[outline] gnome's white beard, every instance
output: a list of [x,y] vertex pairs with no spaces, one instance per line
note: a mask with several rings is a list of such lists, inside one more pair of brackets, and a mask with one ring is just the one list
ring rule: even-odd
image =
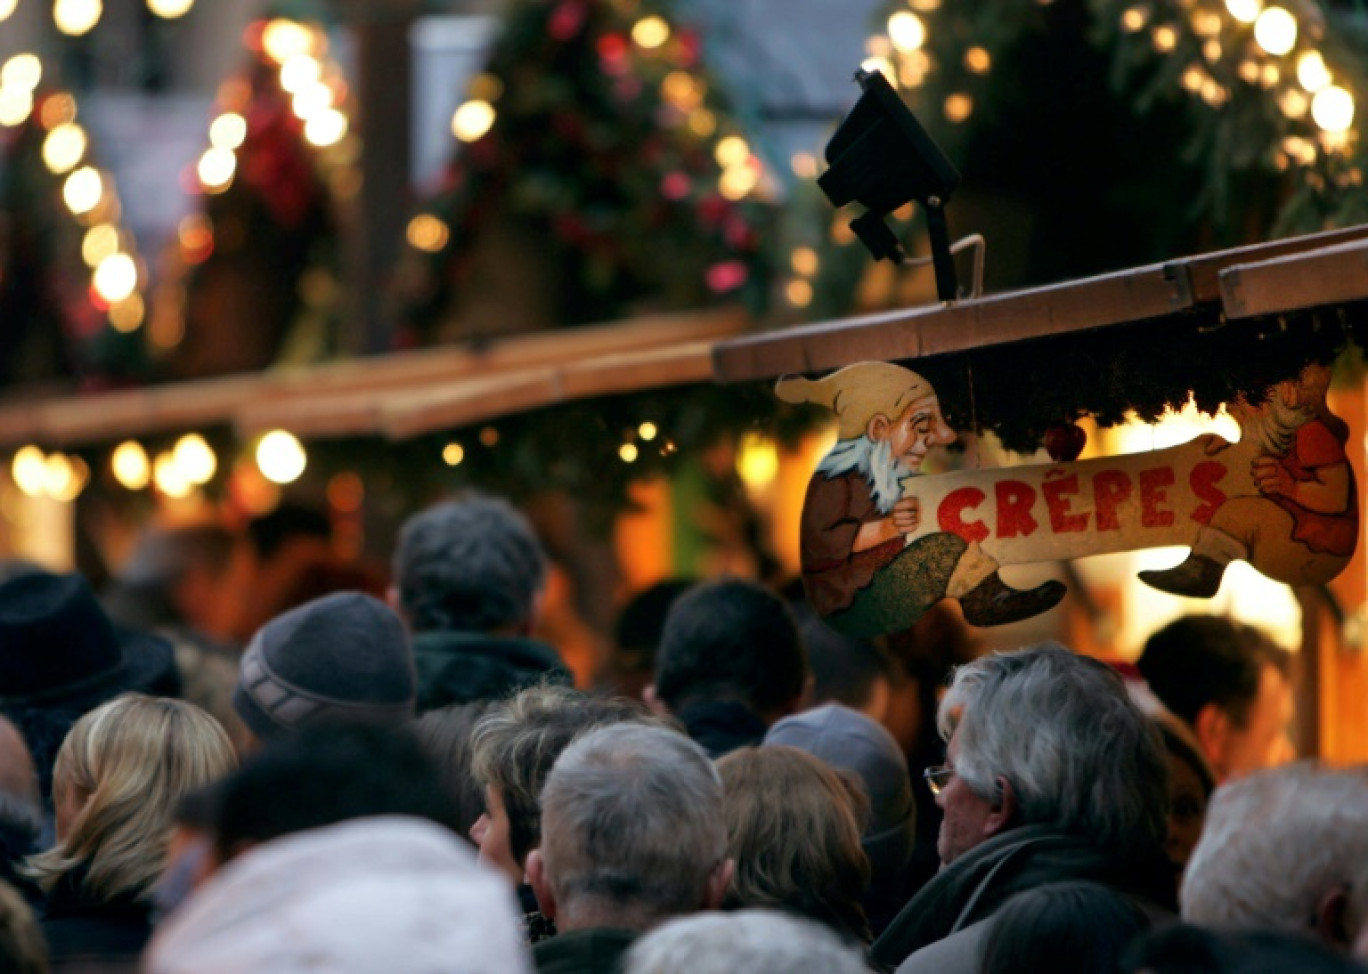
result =
[[881,515],[888,515],[903,493],[901,480],[913,473],[893,458],[890,443],[885,440],[875,441],[863,436],[839,441],[818,466],[818,471],[829,478],[841,477],[852,471],[860,473],[869,484],[875,505]]

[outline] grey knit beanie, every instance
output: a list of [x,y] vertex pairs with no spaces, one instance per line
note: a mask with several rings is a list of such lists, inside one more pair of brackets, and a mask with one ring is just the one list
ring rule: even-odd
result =
[[416,684],[413,656],[406,631],[397,614],[379,599],[357,592],[342,592],[316,599],[274,618],[255,634],[242,659],[233,699],[235,710],[255,735],[264,739],[326,723],[402,724],[415,716]]

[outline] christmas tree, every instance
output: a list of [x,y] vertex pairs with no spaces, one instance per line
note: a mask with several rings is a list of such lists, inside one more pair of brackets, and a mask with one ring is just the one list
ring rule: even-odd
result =
[[[766,239],[774,221],[769,178],[748,140],[729,116],[727,99],[701,64],[699,39],[657,0],[514,0],[485,70],[474,78],[452,122],[459,143],[440,191],[409,225],[409,249],[398,281],[405,343],[485,335],[495,328],[472,311],[491,281],[512,266],[538,268],[536,288],[549,296],[540,307],[522,312],[532,324],[575,324],[616,319],[645,311],[692,308],[742,299],[756,309],[765,306],[771,281]],[[489,303],[501,309],[516,308],[521,274]]]

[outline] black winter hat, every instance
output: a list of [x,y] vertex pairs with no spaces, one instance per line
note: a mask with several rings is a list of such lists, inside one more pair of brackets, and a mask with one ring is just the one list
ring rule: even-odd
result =
[[377,598],[357,592],[342,592],[316,599],[272,619],[255,634],[243,656],[233,700],[237,713],[258,738],[271,738],[321,724],[356,723],[399,725],[414,717],[416,688],[413,657],[405,627],[395,612]]
[[78,574],[56,574],[36,570],[0,584],[0,704],[87,710],[124,691],[137,690],[169,696],[180,691],[171,642],[146,633],[114,627],[85,579]]

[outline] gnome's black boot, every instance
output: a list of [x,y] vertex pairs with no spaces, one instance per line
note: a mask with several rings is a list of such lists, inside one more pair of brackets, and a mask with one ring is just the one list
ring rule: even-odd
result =
[[1138,573],[1139,579],[1152,587],[1176,595],[1198,598],[1211,598],[1217,594],[1222,581],[1225,565],[1207,556],[1193,553],[1183,563],[1166,570],[1146,570]]
[[996,571],[959,599],[966,620],[974,626],[987,627],[1010,623],[1037,615],[1055,606],[1063,598],[1068,588],[1058,580],[1050,580],[1028,590],[1014,589],[1004,583]]

